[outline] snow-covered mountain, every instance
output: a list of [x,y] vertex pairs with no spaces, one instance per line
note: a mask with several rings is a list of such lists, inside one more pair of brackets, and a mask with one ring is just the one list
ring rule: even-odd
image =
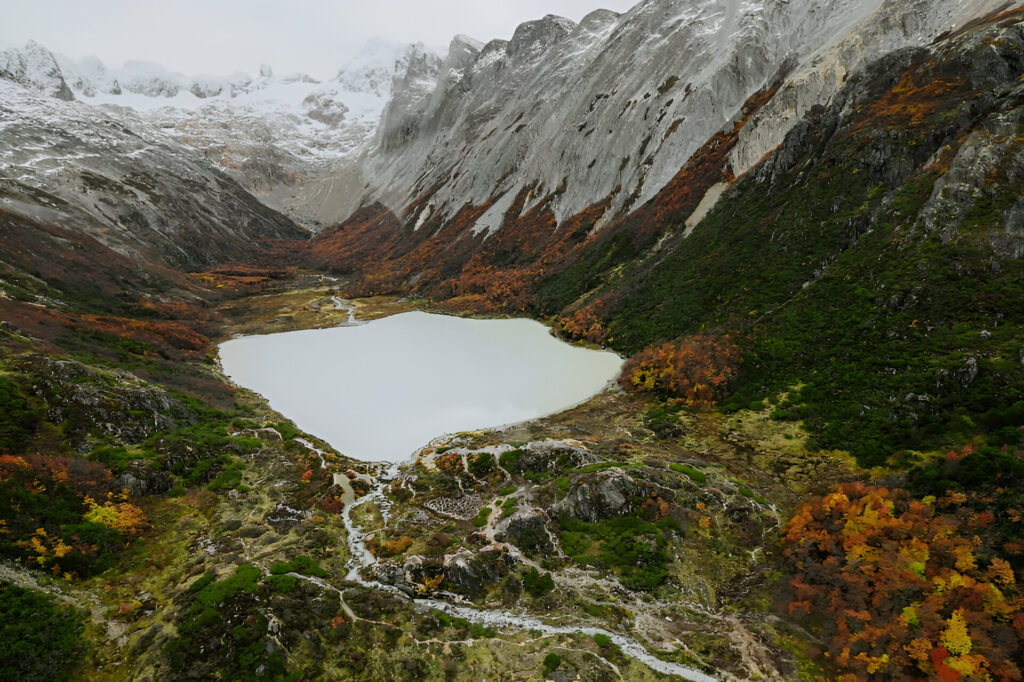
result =
[[326,177],[331,188],[343,187],[348,158],[372,137],[396,81],[401,82],[411,64],[426,60],[441,61],[418,45],[404,45],[373,39],[331,79],[321,82],[305,74],[276,75],[270,66],[262,66],[256,76],[240,72],[224,76],[178,74],[151,62],[133,61],[112,69],[93,56],[73,61],[34,42],[0,52],[0,76],[41,94],[103,108],[108,116],[126,121],[131,125],[155,127],[202,151],[206,156],[264,202],[315,229],[325,208],[330,218],[357,206],[358,186],[339,207],[338,201],[326,204],[315,196],[320,190],[317,178]]
[[[429,192],[429,201],[416,207],[419,224],[431,218],[445,224],[463,205],[491,205],[473,233],[495,229],[520,192],[529,191],[528,210],[544,197],[559,222],[602,200],[608,203],[598,227],[654,198],[713,136],[742,122],[728,153],[725,177],[741,175],[779,145],[787,131],[812,107],[827,103],[851,74],[880,55],[905,47],[925,45],[942,33],[1008,3],[995,0],[645,0],[623,15],[599,9],[577,23],[552,15],[520,25],[510,40],[479,41],[456,35],[443,58],[419,46],[373,41],[332,79],[321,82],[302,74],[280,76],[263,66],[258,75],[186,76],[140,61],[112,70],[94,58],[75,61],[54,56],[37,44],[0,53],[0,74],[40,92],[100,107],[137,125],[156,126],[199,150],[262,201],[314,229],[344,220],[360,205],[380,201],[401,215],[412,209],[412,200]],[[725,185],[711,187],[710,202]],[[756,94],[758,106],[744,109]]]
[[148,62],[129,62],[119,69],[109,68],[94,57],[75,61],[61,57],[56,58],[69,88],[81,102],[129,111],[146,123],[162,128],[198,149],[267,204],[314,228],[318,226],[318,204],[309,198],[307,185],[326,174],[336,183],[337,170],[353,152],[373,136],[382,111],[389,100],[396,75],[404,74],[409,63],[427,54],[422,47],[375,40],[368,43],[334,78],[321,82],[305,74],[276,75],[270,66],[262,66],[257,77],[240,72],[226,76],[185,76]]
[[20,49],[10,49],[0,50],[0,78],[12,81],[43,94],[65,100],[75,99],[66,83],[59,65],[53,53],[34,41],[30,41]]
[[185,270],[250,257],[260,241],[269,238],[302,238],[305,231],[283,216],[265,206],[193,148],[149,124],[77,101],[63,101],[52,88],[57,79],[51,79],[44,90],[9,78],[0,78],[0,211],[87,234],[109,248],[139,263],[162,263]]

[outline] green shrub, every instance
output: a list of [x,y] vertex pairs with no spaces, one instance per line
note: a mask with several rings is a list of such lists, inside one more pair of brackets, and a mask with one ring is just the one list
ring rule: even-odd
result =
[[484,478],[494,470],[494,458],[492,454],[488,453],[478,453],[471,458],[468,465],[468,469],[472,475],[478,478]]
[[93,450],[89,455],[89,459],[103,463],[115,473],[119,473],[125,469],[130,462],[138,458],[129,453],[124,447],[101,447]]
[[556,479],[555,483],[560,494],[560,498],[565,497],[570,489],[570,479],[566,476],[561,476]]
[[552,577],[550,573],[540,574],[535,567],[531,567],[530,571],[523,576],[523,587],[529,595],[535,598],[540,598],[553,590],[555,585]]
[[707,475],[703,472],[687,465],[676,463],[672,463],[668,466],[671,470],[685,475],[702,487],[707,482]]
[[296,577],[289,575],[270,575],[263,581],[272,587],[276,592],[284,594],[293,592],[298,586],[299,581]]
[[261,571],[254,566],[246,564],[237,567],[233,575],[218,581],[210,573],[199,579],[183,596],[184,605],[175,624],[177,636],[165,643],[164,652],[170,670],[189,670],[194,664],[196,651],[203,649],[202,665],[204,677],[208,679],[256,679],[264,676],[269,680],[293,681],[302,677],[298,672],[289,672],[286,661],[271,644],[267,634],[269,623],[261,602],[267,598],[271,590],[282,598],[297,587],[298,582],[293,576],[271,575],[261,588]]
[[290,573],[298,573],[304,575],[316,577],[326,577],[327,573],[316,561],[304,555],[300,555],[289,561],[283,561],[275,562],[271,567],[269,572],[273,575],[284,575]]
[[25,447],[33,436],[40,418],[39,414],[30,405],[22,389],[14,378],[0,374],[0,452],[13,453],[20,453]]
[[481,508],[476,518],[474,518],[472,522],[474,526],[483,528],[482,527],[486,526],[492,510],[491,507],[486,507]]
[[515,472],[518,471],[519,464],[523,451],[519,449],[513,449],[501,453],[498,460],[501,467],[511,472]]
[[[633,589],[650,590],[661,584],[668,575],[667,567],[670,560],[666,535],[673,527],[671,523],[661,522],[656,525],[634,517],[625,516],[595,523],[589,523],[564,515],[558,522],[562,529],[559,536],[563,550],[577,562],[596,566],[617,572],[623,584]],[[596,541],[600,550],[595,555],[588,552]]]
[[207,488],[215,493],[224,490],[236,489],[240,487],[245,465],[242,461],[236,460],[223,467],[218,475],[208,484]]
[[81,636],[84,630],[84,615],[48,595],[5,583],[0,583],[0,669],[0,679],[32,681],[61,681],[66,679],[86,651],[86,645]]
[[497,633],[489,628],[478,623],[470,623],[468,627],[468,634],[475,639],[480,639],[493,638],[497,636]]

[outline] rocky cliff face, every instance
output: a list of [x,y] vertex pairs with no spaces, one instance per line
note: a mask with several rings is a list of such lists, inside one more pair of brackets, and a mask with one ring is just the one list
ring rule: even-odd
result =
[[23,48],[0,51],[0,77],[62,100],[73,100],[74,96],[67,84],[55,57],[50,51],[33,41],[29,41]]
[[[873,0],[866,2],[827,0],[810,5],[777,0],[737,1],[647,0],[622,16],[604,10],[591,13],[577,25],[554,15],[521,25],[510,41],[493,41],[484,46],[457,37],[445,62],[416,62],[406,78],[399,79],[365,163],[366,195],[401,213],[413,198],[429,192],[431,210],[449,220],[464,204],[493,202],[500,216],[523,188],[532,188],[526,211],[551,192],[558,192],[550,205],[558,223],[609,196],[605,220],[643,204],[664,188],[710,137],[740,116],[745,102],[758,91],[775,90],[741,133],[727,160],[731,174],[740,175],[780,144],[785,133],[813,105],[827,102],[850,74],[880,54],[911,45],[922,45],[970,18],[1003,4],[995,1]],[[476,225],[477,230],[496,228],[494,219]]]

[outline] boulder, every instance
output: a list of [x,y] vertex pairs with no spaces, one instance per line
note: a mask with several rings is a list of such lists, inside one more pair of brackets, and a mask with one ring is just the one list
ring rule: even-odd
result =
[[283,442],[283,437],[281,433],[273,428],[267,427],[254,430],[255,434],[258,438],[266,440],[279,442]]
[[154,470],[151,463],[143,460],[137,460],[130,463],[126,470],[113,482],[116,490],[127,490],[131,496],[136,497],[161,494],[168,492],[172,486],[172,478],[167,472]]
[[500,542],[509,542],[527,553],[537,553],[548,555],[557,551],[547,530],[546,517],[542,512],[524,511],[515,514],[507,519],[500,522],[495,530],[494,538]]
[[650,495],[652,486],[641,484],[620,470],[611,470],[592,475],[577,481],[566,496],[559,502],[552,506],[552,512],[557,516],[564,514],[580,520],[592,523],[632,512],[641,503]]
[[489,588],[497,584],[518,562],[507,550],[487,548],[475,553],[466,550],[443,557],[444,587],[452,592],[472,598],[478,598],[485,595]]

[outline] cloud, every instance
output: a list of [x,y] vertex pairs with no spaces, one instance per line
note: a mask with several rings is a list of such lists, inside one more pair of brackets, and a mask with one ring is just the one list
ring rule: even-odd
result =
[[375,0],[225,0],[46,0],[4,0],[4,19],[0,27],[0,47],[18,46],[30,39],[75,58],[94,54],[112,67],[132,58],[153,61],[182,73],[229,73],[236,70],[255,72],[261,63],[271,64],[277,72],[302,71],[321,77],[332,75],[371,37],[400,42],[419,42],[444,49],[454,34],[463,33],[483,41],[510,37],[518,23],[553,13],[577,20],[599,7],[625,12],[636,0]]

